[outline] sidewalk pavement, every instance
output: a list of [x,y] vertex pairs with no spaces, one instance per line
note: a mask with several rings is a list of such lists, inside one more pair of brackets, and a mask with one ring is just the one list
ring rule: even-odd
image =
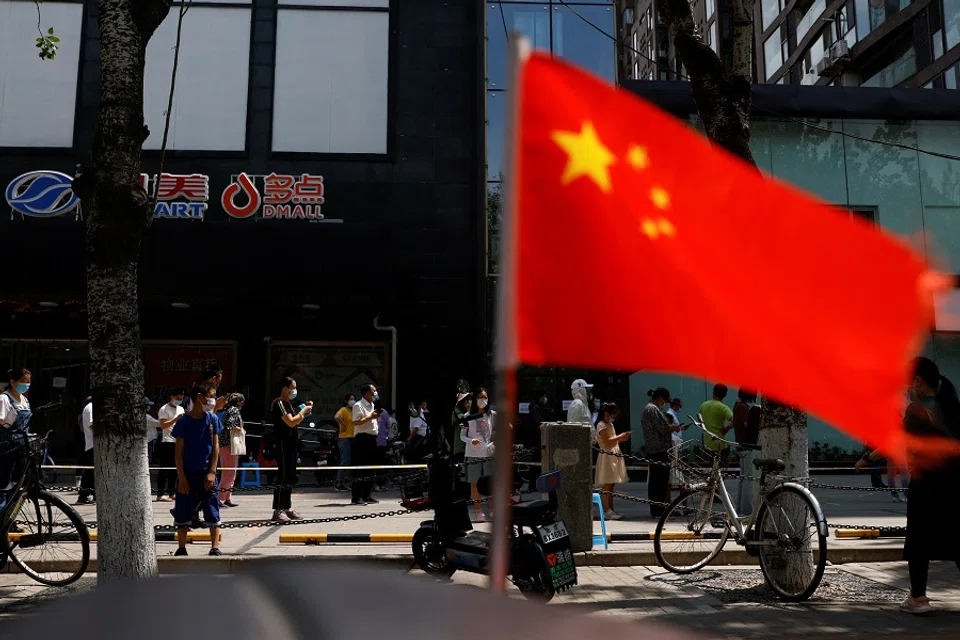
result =
[[[222,551],[229,556],[247,559],[278,556],[332,558],[399,558],[398,562],[409,562],[411,551],[409,543],[383,544],[325,544],[313,546],[302,544],[279,544],[280,533],[375,534],[413,534],[421,522],[433,516],[431,511],[380,518],[376,517],[321,524],[301,524],[223,530]],[[856,525],[905,526],[905,504],[893,502],[890,493],[814,489],[829,522]],[[358,507],[350,505],[350,494],[327,489],[304,489],[293,492],[293,505],[305,518],[312,519],[370,515],[400,509],[398,491],[378,492],[374,494],[382,503]],[[868,540],[837,539],[831,536],[828,545],[831,562],[863,562],[899,559],[903,539],[891,538]],[[652,540],[635,542],[612,542],[608,551],[597,549],[578,558],[578,562],[619,566],[655,564]],[[272,515],[270,491],[235,491],[233,499],[240,506],[220,509],[223,523],[243,521],[266,521]],[[608,533],[635,533],[654,532],[657,522],[650,517],[648,505],[619,499],[615,507],[625,515],[625,520],[606,522]],[[865,487],[870,485],[866,476],[817,476],[818,482]],[[729,542],[717,564],[753,562],[733,542]],[[155,525],[172,524],[171,503],[153,503]],[[617,490],[637,497],[646,497],[646,483],[629,483],[618,486]],[[157,542],[158,556],[171,556],[177,547],[174,542]],[[206,556],[207,543],[196,542],[189,545],[190,557]],[[78,511],[88,521],[96,521],[95,506],[78,506]],[[76,494],[63,493],[65,499],[74,503]],[[595,532],[599,532],[599,523],[594,523]]]
[[[587,567],[579,570],[579,585],[557,596],[550,605],[627,623],[643,623],[652,620],[695,632],[704,638],[783,639],[813,640],[888,637],[931,638],[956,637],[960,622],[960,575],[952,563],[932,563],[929,592],[938,611],[928,617],[913,617],[896,610],[909,587],[905,562],[876,564],[855,564],[828,567],[821,587],[807,603],[795,604],[780,603],[764,586],[761,572],[755,567],[709,568],[686,577],[669,574],[656,567]],[[0,576],[0,620],[42,612],[42,603],[53,598],[85,591],[93,587],[93,580],[85,578],[69,591],[38,586],[22,575]],[[459,572],[453,576],[451,588],[486,588],[486,577]],[[414,570],[408,579],[431,579]],[[523,598],[512,585],[507,592],[510,597]],[[170,581],[188,579],[187,575],[161,578]],[[317,567],[318,579],[322,579],[322,568]]]

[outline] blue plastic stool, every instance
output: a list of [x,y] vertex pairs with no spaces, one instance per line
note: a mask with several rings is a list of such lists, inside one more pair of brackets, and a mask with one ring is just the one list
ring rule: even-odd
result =
[[[242,470],[240,480],[240,487],[258,487],[261,485],[260,470],[258,462],[246,462],[241,464]],[[248,472],[253,472],[255,476],[253,480],[248,480]]]
[[595,547],[602,544],[603,548],[607,551],[608,547],[608,540],[605,525],[605,519],[600,493],[592,493],[592,504],[597,506],[599,511],[599,519],[601,530],[601,534],[599,535],[594,534],[592,538],[592,545]]

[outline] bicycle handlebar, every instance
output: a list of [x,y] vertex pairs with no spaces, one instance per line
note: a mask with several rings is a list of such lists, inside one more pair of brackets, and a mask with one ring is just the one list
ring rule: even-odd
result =
[[699,413],[696,418],[688,414],[688,415],[693,425],[697,427],[713,440],[730,446],[739,448],[750,451],[762,451],[760,446],[729,441],[707,430],[703,424],[703,418]]

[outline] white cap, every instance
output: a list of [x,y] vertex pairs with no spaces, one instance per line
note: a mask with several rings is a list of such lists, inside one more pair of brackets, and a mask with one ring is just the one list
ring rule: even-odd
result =
[[587,383],[584,379],[576,379],[571,386],[571,390],[584,389],[591,389],[595,385]]

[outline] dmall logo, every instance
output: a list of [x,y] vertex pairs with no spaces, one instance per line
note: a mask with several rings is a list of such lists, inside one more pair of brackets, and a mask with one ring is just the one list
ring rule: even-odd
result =
[[[265,176],[252,176],[242,172],[224,189],[221,199],[221,204],[225,212],[231,216],[240,219],[252,217],[258,214],[265,219],[295,219],[316,221],[325,220],[320,208],[325,202],[323,177],[307,174],[297,176],[272,173]],[[262,182],[262,187],[258,188],[257,182]]]
[[5,191],[6,200],[12,210],[31,217],[56,217],[72,212],[78,207],[79,200],[72,190],[72,177],[58,171],[39,170],[22,174],[10,182]]

